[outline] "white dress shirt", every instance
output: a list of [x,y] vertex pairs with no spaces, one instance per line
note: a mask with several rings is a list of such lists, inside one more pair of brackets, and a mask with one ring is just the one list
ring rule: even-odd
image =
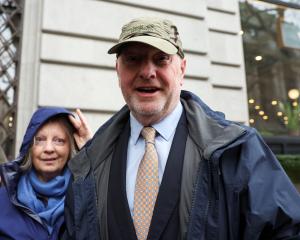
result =
[[[133,213],[135,185],[138,168],[144,154],[145,148],[145,141],[141,135],[141,131],[143,127],[135,118],[131,113],[130,115],[130,120],[131,134],[129,140],[127,154],[126,179],[126,188],[127,198],[131,214]],[[166,164],[171,146],[175,133],[176,129],[183,110],[181,103],[179,102],[175,109],[166,117],[161,121],[153,125],[152,126],[158,133],[155,139],[155,144],[158,155],[158,161],[159,183],[161,183]]]

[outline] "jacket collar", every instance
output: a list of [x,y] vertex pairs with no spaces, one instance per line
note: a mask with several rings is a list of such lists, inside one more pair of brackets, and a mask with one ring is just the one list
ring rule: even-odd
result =
[[[209,159],[214,151],[223,147],[227,146],[235,140],[246,133],[246,128],[228,120],[225,120],[224,114],[212,110],[197,96],[190,92],[182,90],[181,95],[181,101],[186,112],[188,130],[191,138],[201,151],[205,159]],[[123,130],[129,118],[130,113],[128,108],[126,105],[103,125],[98,130],[91,141],[81,150],[79,154],[69,161],[69,167],[73,174],[75,179],[80,177],[85,178],[92,168],[96,168],[112,154],[114,147],[116,141]]]
[[85,178],[91,170],[96,168],[112,154],[116,141],[125,127],[128,120],[130,112],[127,106],[125,106],[111,118],[103,125],[98,129],[93,138],[75,157],[68,162],[68,166],[73,174],[76,181],[79,178]]
[[187,91],[182,91],[181,96],[181,101],[183,105],[186,112],[188,129],[189,129],[189,134],[191,138],[200,149],[205,159],[209,159],[213,152],[218,149],[227,146],[232,142],[241,136],[245,134],[246,128],[235,123],[230,121],[226,120],[224,114],[220,112],[214,111],[207,106],[201,99],[192,93]]

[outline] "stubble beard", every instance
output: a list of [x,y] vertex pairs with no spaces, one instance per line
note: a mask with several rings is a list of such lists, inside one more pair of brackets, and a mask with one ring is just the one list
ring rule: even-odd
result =
[[145,125],[157,123],[167,115],[170,113],[168,111],[174,110],[172,109],[176,106],[173,106],[171,110],[169,109],[168,109],[171,103],[170,103],[169,99],[172,99],[170,98],[163,98],[158,100],[146,102],[142,102],[137,99],[133,96],[129,96],[126,101],[132,113],[138,121]]
[[129,103],[130,109],[135,115],[148,116],[148,117],[151,116],[157,115],[163,111],[165,107],[165,101],[163,100],[159,100],[154,102],[148,101],[150,102],[141,102],[133,97],[130,97],[129,99]]

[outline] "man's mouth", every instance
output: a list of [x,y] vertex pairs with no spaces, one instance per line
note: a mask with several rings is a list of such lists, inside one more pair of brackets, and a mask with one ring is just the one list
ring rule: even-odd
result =
[[158,88],[154,87],[140,87],[136,89],[138,90],[137,91],[141,92],[142,93],[153,93],[159,90]]

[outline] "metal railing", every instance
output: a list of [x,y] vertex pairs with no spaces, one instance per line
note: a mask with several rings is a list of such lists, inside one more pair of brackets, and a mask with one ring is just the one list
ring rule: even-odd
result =
[[17,106],[18,78],[18,72],[19,54],[20,46],[21,24],[22,9],[21,0],[0,0],[0,162],[11,160],[14,156],[16,125],[15,123]]

